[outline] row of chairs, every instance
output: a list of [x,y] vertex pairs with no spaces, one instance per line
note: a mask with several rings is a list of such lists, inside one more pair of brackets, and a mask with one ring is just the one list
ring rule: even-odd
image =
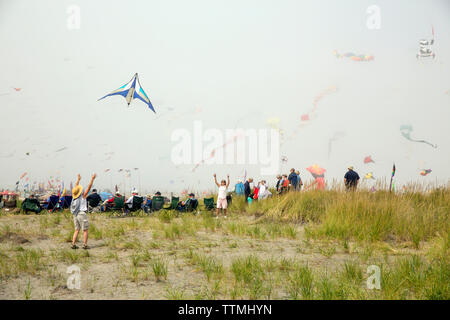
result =
[[[164,207],[165,201],[164,197],[160,196],[153,196],[151,203],[151,207],[146,207],[143,204],[144,198],[139,196],[134,196],[131,208],[125,208],[125,197],[118,197],[114,198],[113,206],[107,209],[113,211],[122,211],[126,210],[131,212],[141,210],[143,207],[146,212],[150,211],[154,212],[162,209],[183,211],[188,212],[197,210],[199,204],[197,199],[194,201],[188,201],[187,205],[183,207],[179,206],[180,201],[180,197],[172,197],[168,207]],[[51,211],[65,209],[69,208],[72,200],[72,196],[66,196],[60,199],[58,196],[51,196],[48,202],[41,205],[37,199],[25,199],[22,204],[21,209],[26,213],[30,211],[38,213],[43,209]],[[205,210],[213,210],[215,207],[214,198],[205,198],[203,199]]]
[[[180,201],[180,197],[172,197],[169,206],[165,207],[165,198],[162,196],[153,196],[151,203],[151,207],[147,207],[143,204],[144,200],[142,196],[134,196],[132,203],[131,208],[125,208],[125,197],[120,197],[114,198],[114,203],[112,207],[107,209],[114,211],[122,211],[124,210],[132,212],[140,210],[144,207],[144,211],[149,212],[147,211],[153,212],[158,211],[163,209],[170,210],[176,210],[188,212],[192,211],[197,210],[198,206],[198,200],[192,201],[188,201],[186,206],[183,207],[179,206]],[[204,198],[204,203],[205,209],[210,210],[215,208],[214,198]]]

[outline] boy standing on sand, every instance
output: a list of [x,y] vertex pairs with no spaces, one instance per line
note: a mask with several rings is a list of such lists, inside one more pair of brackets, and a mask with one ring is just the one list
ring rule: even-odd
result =
[[217,214],[216,219],[220,218],[219,217],[219,212],[221,207],[222,208],[224,213],[224,217],[227,218],[227,198],[226,200],[227,194],[227,190],[229,186],[230,182],[229,175],[227,175],[227,181],[223,180],[221,180],[220,186],[218,182],[217,183],[216,174],[214,174],[214,176],[215,183],[219,188],[218,192],[217,205]]
[[72,241],[72,249],[77,249],[76,243],[80,229],[83,229],[83,249],[88,249],[87,243],[88,237],[88,232],[89,224],[87,216],[88,206],[87,201],[87,197],[94,181],[97,175],[94,173],[91,178],[90,182],[87,188],[83,194],[83,187],[79,183],[81,179],[80,173],[77,176],[77,180],[75,186],[72,191],[72,196],[73,198],[70,209],[74,217],[75,230]]

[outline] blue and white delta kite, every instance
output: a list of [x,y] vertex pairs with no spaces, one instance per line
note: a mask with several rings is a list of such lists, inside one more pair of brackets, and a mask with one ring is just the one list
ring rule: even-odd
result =
[[149,98],[142,88],[139,81],[137,72],[130,81],[116,90],[106,95],[98,100],[98,101],[110,96],[119,95],[123,96],[126,100],[129,106],[132,100],[137,98],[144,102],[152,111],[156,113]]

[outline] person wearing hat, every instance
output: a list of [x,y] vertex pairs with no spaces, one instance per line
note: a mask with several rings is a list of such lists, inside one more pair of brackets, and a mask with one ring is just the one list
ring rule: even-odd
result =
[[131,192],[132,195],[125,203],[129,209],[130,207],[131,209],[132,205],[134,196],[138,196],[138,190],[134,189]]
[[355,191],[356,189],[360,178],[357,172],[355,171],[354,170],[353,166],[349,166],[348,169],[348,170],[344,177],[344,183],[347,190],[348,191]]
[[103,204],[104,206],[104,210],[106,211],[111,208],[114,207],[114,202],[116,198],[120,198],[122,197],[120,192],[118,191],[116,191],[114,197],[112,197],[109,199],[105,200]]
[[83,231],[83,249],[88,249],[87,243],[88,239],[88,232],[89,224],[88,220],[87,215],[88,208],[87,197],[94,181],[96,177],[95,172],[92,176],[89,185],[83,193],[83,187],[79,183],[81,179],[80,173],[77,176],[77,180],[75,186],[72,191],[72,200],[70,208],[71,212],[74,216],[74,220],[75,230],[72,241],[72,249],[77,249],[76,243],[80,229],[84,230]]
[[137,203],[142,205],[143,199],[141,196],[139,196],[138,190],[134,188],[131,192],[132,194],[132,195],[125,203],[125,212],[127,215],[129,211],[133,209],[133,203],[134,201],[138,201]]
[[177,210],[182,211],[186,210],[188,208],[192,208],[196,207],[195,203],[196,201],[198,206],[198,201],[199,200],[195,199],[195,194],[190,192],[189,197],[186,201],[180,201],[177,206]]

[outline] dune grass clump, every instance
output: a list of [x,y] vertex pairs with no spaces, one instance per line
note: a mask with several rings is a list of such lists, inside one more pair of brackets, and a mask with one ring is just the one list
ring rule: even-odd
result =
[[351,238],[362,241],[384,241],[388,240],[411,241],[417,249],[421,242],[429,239],[438,233],[448,231],[450,227],[449,215],[450,209],[450,191],[445,196],[441,194],[437,196],[433,193],[426,196],[413,194],[397,195],[384,192],[373,194],[362,192],[344,194],[329,204],[319,226],[315,230],[315,235],[341,239],[347,239]]
[[187,260],[191,264],[199,267],[203,272],[206,276],[209,282],[212,278],[219,279],[223,276],[224,269],[223,264],[216,257],[210,256],[205,255],[200,253],[195,253],[191,248],[186,255]]
[[[289,221],[301,223],[308,223],[308,235],[317,238],[323,237],[343,240],[347,241],[351,239],[361,241],[385,241],[390,240],[409,241],[418,249],[421,243],[439,234],[447,232],[450,228],[450,188],[439,188],[426,191],[418,188],[408,190],[403,193],[397,193],[385,191],[370,192],[364,189],[356,192],[346,192],[338,190],[293,192],[263,200],[254,201],[249,205],[243,207],[244,213],[261,217],[266,221],[283,222]],[[259,230],[246,230],[246,226],[240,226],[236,224],[228,228],[232,234],[261,234]],[[239,197],[233,201],[231,209],[234,212],[242,207],[243,197]],[[277,232],[276,227],[272,226],[269,230],[271,237],[276,236]]]
[[151,261],[150,265],[154,274],[156,281],[160,281],[162,279],[167,279],[168,271],[168,263],[164,260],[160,258],[156,258]]

